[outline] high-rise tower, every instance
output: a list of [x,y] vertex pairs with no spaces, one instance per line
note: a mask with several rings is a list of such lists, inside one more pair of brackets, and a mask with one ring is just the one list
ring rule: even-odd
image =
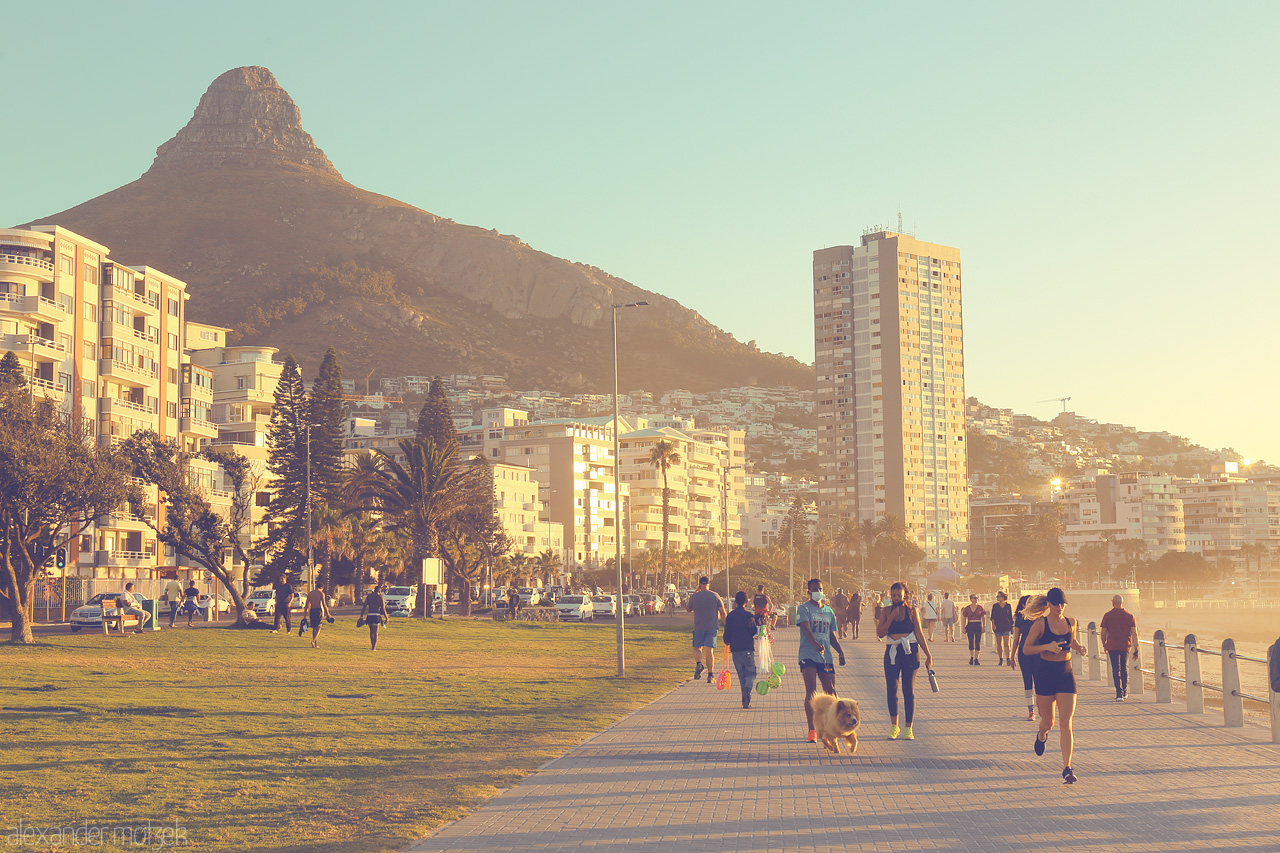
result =
[[903,519],[911,538],[926,550],[928,564],[960,567],[968,534],[968,502],[960,251],[889,231],[873,230],[863,235],[860,246],[837,246],[815,251],[813,269],[817,423],[820,475],[818,508],[821,527],[832,528],[846,519],[879,521],[888,513]]

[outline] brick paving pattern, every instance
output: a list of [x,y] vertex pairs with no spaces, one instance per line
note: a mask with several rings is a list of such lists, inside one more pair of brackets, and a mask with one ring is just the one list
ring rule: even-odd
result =
[[844,643],[849,665],[836,671],[837,693],[859,700],[863,718],[858,754],[838,757],[804,741],[803,686],[795,664],[798,632],[778,631],[775,656],[788,666],[782,686],[742,710],[737,685],[724,692],[692,680],[584,743],[466,817],[407,848],[412,851],[940,851],[1249,851],[1280,853],[1280,749],[1260,727],[1224,730],[1220,716],[1190,717],[1174,706],[1157,706],[1150,695],[1115,704],[1109,682],[1089,682],[1077,659],[1080,696],[1076,715],[1075,786],[1061,784],[1057,730],[1051,733],[1044,758],[1032,753],[1036,723],[1026,721],[1021,676],[984,651],[984,666],[969,667],[964,643],[932,645],[942,692],[931,694],[923,672],[917,677],[916,741],[889,741],[881,646],[872,636]]

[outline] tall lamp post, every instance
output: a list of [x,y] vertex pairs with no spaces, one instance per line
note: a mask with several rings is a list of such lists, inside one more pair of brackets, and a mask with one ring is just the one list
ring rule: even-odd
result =
[[615,565],[617,576],[616,642],[617,670],[618,677],[625,677],[623,582],[622,559],[622,539],[617,523],[621,512],[620,489],[620,468],[618,387],[617,311],[621,308],[630,308],[648,306],[647,301],[638,301],[630,303],[611,305],[611,320],[613,375],[613,446],[615,525]]

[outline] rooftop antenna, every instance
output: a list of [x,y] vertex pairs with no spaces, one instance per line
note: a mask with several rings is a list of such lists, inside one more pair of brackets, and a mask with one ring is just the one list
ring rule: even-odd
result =
[[899,207],[897,218],[897,232],[902,235],[903,232],[903,222],[901,208]]

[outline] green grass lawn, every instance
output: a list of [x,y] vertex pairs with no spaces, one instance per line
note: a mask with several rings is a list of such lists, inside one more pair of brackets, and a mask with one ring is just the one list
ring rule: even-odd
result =
[[[397,620],[384,631],[377,653],[369,650],[367,633],[348,618],[322,630],[320,650],[310,649],[309,639],[213,626],[107,639],[97,632],[45,638],[35,647],[0,647],[0,843],[18,827],[173,825],[183,828],[190,847],[202,850],[369,851],[396,850],[497,792],[688,677],[688,627],[628,625],[628,678],[616,679],[615,634],[610,625],[568,625],[458,620]],[[74,708],[76,715],[22,709]],[[139,849],[107,842],[100,849]]]

